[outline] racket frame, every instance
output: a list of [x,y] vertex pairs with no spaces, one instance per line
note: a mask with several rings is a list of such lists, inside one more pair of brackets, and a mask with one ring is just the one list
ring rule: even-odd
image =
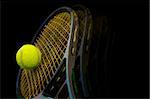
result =
[[[52,12],[42,24],[37,31],[34,36],[31,42],[32,45],[38,36],[41,30],[43,29],[44,25],[45,25],[49,22],[49,18],[50,19],[56,15],[57,14],[61,12],[65,12],[63,11],[70,13],[71,18],[71,22],[70,26],[71,26],[70,30],[69,37],[66,50],[64,55],[63,59],[66,59],[66,82],[68,90],[69,96],[72,99],[75,97],[72,89],[73,89],[71,77],[72,67],[74,66],[75,58],[76,48],[77,42],[76,38],[77,40],[78,28],[78,18],[74,10],[68,7],[61,7]],[[22,97],[20,91],[19,87],[20,83],[19,83],[22,70],[23,69],[19,69],[18,76],[17,74],[16,88],[16,92],[17,96],[23,98],[23,95]],[[42,94],[42,93],[44,90],[40,93],[38,94],[41,94],[41,97],[45,97]],[[38,97],[40,96],[35,96],[35,98]],[[60,62],[59,66],[61,64]],[[46,85],[45,87],[47,87]]]

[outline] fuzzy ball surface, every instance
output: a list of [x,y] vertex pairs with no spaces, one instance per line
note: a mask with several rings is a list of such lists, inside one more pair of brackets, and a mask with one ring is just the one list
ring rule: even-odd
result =
[[33,69],[37,67],[41,61],[41,53],[39,49],[33,45],[29,44],[27,44],[23,45],[17,52],[16,54],[16,58],[17,64],[21,67],[19,68],[26,69]]

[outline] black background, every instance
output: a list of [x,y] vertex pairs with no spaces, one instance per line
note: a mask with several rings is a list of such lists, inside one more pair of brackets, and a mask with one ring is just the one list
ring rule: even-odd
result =
[[57,1],[55,0],[51,0],[46,2],[38,1],[33,2],[29,1],[25,1],[19,0],[21,1],[2,1],[2,19],[1,49],[2,47],[1,54],[1,63],[2,61],[1,68],[1,94],[3,98],[16,98],[16,80],[18,69],[16,63],[15,56],[16,52],[20,46],[31,41],[34,34],[38,28],[48,15],[54,10],[59,7],[64,6],[71,6],[78,3],[82,4],[86,6],[91,10],[92,14],[96,16],[105,15],[112,17],[113,23],[114,31],[119,33],[119,38],[115,46],[115,50],[113,52],[113,61],[111,69],[111,80],[109,84],[109,97],[114,97],[112,98],[119,97],[126,98],[128,97],[133,98],[131,97],[137,98],[148,97],[149,81],[149,75],[148,77],[149,69],[149,52],[148,54],[149,49],[149,45],[148,40],[149,40],[148,25],[149,20],[148,11],[148,2],[132,1],[127,1],[121,2],[115,1],[107,1],[109,0],[99,2],[95,0],[87,1],[79,1],[73,0],[75,1],[69,2],[62,0]]

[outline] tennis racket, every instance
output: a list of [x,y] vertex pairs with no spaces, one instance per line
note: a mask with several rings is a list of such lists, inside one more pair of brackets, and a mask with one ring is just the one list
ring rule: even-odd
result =
[[20,69],[18,74],[16,86],[17,96],[23,98],[39,98],[43,97],[60,98],[71,98],[71,99],[75,97],[73,89],[71,76],[72,74],[72,67],[74,66],[77,46],[77,37],[79,28],[78,17],[75,11],[68,7],[61,7],[51,13],[38,30],[33,39],[30,44],[32,44],[39,48],[42,54],[42,60],[38,67],[37,68],[32,70],[28,70]]
[[91,44],[92,32],[92,16],[88,8],[85,7],[81,5],[77,5],[73,7],[73,8],[77,14],[79,19],[79,28],[77,48],[76,57],[75,66],[73,67],[72,74],[73,87],[74,89],[75,97],[79,98],[84,97],[89,97],[90,85],[88,77],[88,68],[89,52],[89,48]]

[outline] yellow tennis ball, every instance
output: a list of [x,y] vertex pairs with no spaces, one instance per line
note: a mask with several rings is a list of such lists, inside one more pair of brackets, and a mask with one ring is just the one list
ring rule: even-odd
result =
[[26,69],[33,69],[37,67],[41,61],[41,53],[39,49],[33,45],[29,44],[27,44],[23,45],[17,52],[16,54],[16,58],[17,64],[21,67],[19,68]]

